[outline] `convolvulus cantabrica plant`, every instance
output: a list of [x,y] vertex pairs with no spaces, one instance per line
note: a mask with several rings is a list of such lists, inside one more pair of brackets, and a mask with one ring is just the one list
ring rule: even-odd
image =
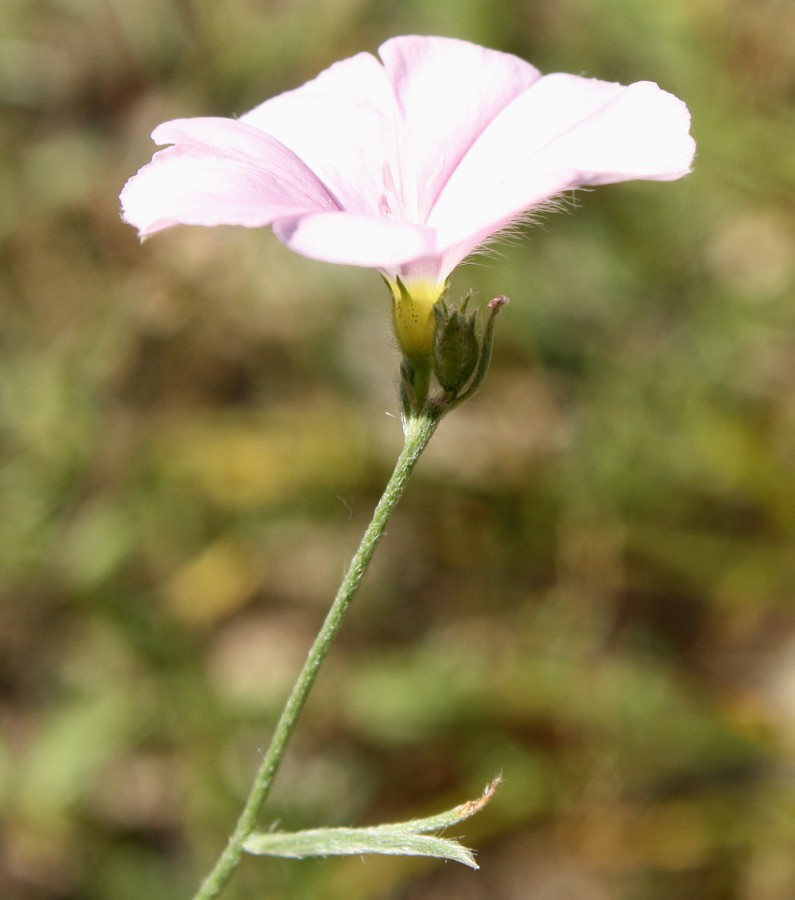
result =
[[494,793],[496,780],[479,799],[434,817],[366,828],[320,828],[292,833],[257,831],[262,809],[308,695],[412,471],[444,415],[477,391],[490,366],[495,318],[508,299],[497,296],[482,312],[448,298],[448,277],[458,264],[500,231],[552,204],[562,191],[636,179],[672,181],[689,173],[695,151],[686,104],[652,83],[618,84],[567,74],[544,75],[520,58],[459,40],[405,35],[385,42],[376,57],[364,52],[333,65],[307,84],[269,100],[239,118],[193,118],[165,122],[152,132],[156,143],[168,146],[126,184],[121,196],[124,217],[144,238],[178,224],[268,226],[287,247],[316,260],[375,269],[387,283],[392,325],[400,355],[400,402],[405,442],[395,468],[273,732],[272,739],[231,838],[194,897],[218,897],[245,853],[296,857],[373,853],[438,856],[476,867],[471,851],[436,832],[477,812]]

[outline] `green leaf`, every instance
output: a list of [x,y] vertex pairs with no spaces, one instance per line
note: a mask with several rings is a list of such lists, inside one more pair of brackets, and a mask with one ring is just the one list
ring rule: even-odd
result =
[[360,828],[322,828],[289,833],[285,832],[254,833],[244,843],[244,849],[251,854],[297,858],[354,855],[369,853],[434,857],[459,862],[474,869],[478,868],[472,852],[456,841],[427,834],[456,824],[476,814],[490,801],[502,781],[498,776],[486,788],[481,797],[435,816],[398,823]]
[[392,855],[426,856],[455,860],[476,869],[477,865],[471,852],[454,840],[418,835],[405,832],[396,827],[394,831],[372,828],[326,828],[289,833],[255,833],[244,844],[244,849],[251,854],[296,858],[355,855],[370,853]]

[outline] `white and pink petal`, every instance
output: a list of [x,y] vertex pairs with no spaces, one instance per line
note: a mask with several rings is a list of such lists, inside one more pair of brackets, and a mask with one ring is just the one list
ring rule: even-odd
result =
[[295,154],[273,138],[244,123],[222,118],[193,118],[164,123],[152,133],[156,143],[172,143],[170,147],[155,154],[153,161],[127,182],[121,194],[123,218],[138,229],[142,237],[179,224],[212,226],[224,224],[254,227],[268,225],[278,218],[303,212],[331,211],[338,209],[336,202],[320,180]]
[[289,248],[305,256],[323,261],[378,269],[386,273],[393,273],[404,263],[436,253],[436,234],[429,227],[392,219],[338,212],[285,217],[274,223],[274,233]]

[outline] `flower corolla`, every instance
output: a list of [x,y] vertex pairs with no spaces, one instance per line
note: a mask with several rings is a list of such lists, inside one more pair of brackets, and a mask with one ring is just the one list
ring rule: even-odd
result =
[[686,104],[649,81],[623,85],[567,74],[543,74],[521,58],[457,39],[404,35],[385,42],[376,57],[364,52],[336,63],[301,87],[276,96],[237,119],[205,117],[173,120],[157,127],[151,136],[158,145],[170,144],[126,184],[121,196],[124,218],[145,237],[178,224],[270,226],[281,241],[296,252],[322,261],[376,268],[389,280],[397,303],[412,307],[396,314],[396,325],[422,336],[453,267],[494,234],[567,189],[637,179],[676,180],[689,172],[695,149]]

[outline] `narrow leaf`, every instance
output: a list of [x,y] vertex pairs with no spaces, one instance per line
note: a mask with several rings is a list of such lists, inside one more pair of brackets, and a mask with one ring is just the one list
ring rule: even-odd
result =
[[477,865],[471,852],[456,841],[407,832],[396,826],[392,828],[382,826],[374,829],[327,828],[302,831],[291,833],[255,833],[244,842],[244,849],[251,854],[296,858],[355,855],[370,853],[393,855],[426,856],[453,860],[477,869]]
[[436,831],[456,824],[476,814],[490,801],[501,782],[501,777],[497,777],[487,787],[481,797],[435,816],[398,823],[361,828],[321,828],[290,833],[284,832],[254,833],[244,842],[244,849],[251,854],[296,858],[333,856],[338,855],[358,855],[369,853],[397,855],[426,856],[452,860],[477,869],[472,852],[455,840],[428,835],[427,832]]

